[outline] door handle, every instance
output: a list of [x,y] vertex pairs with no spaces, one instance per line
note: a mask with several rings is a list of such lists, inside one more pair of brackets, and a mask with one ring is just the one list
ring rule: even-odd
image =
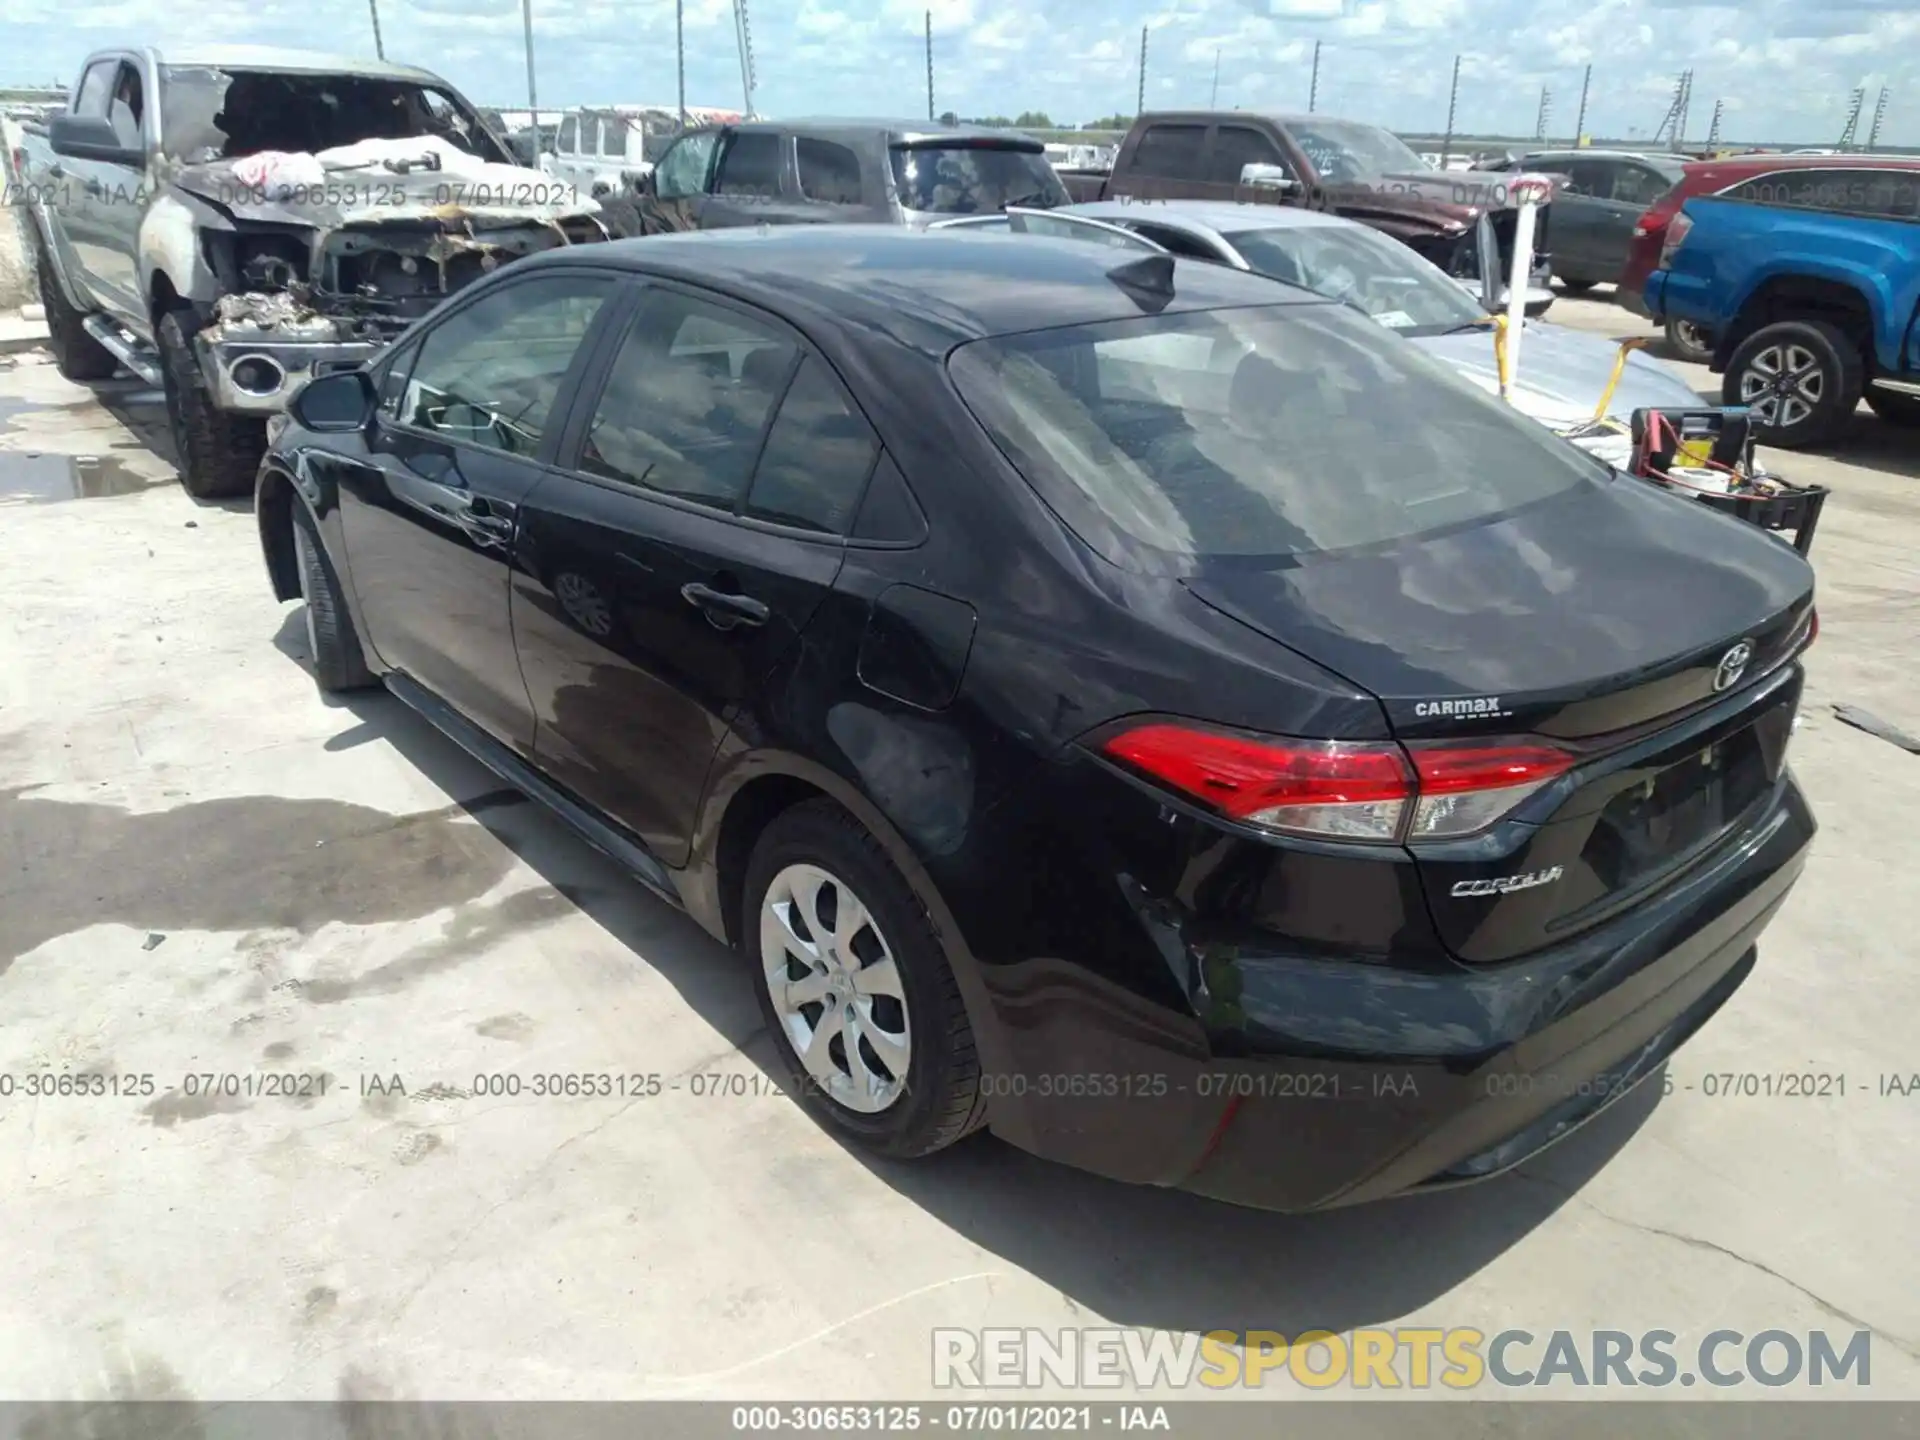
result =
[[479,543],[505,543],[513,538],[516,528],[513,507],[493,501],[483,496],[473,496],[460,506],[456,513],[456,522]]
[[771,613],[766,603],[744,594],[722,592],[699,582],[691,582],[682,587],[681,594],[686,601],[706,614],[709,620],[724,629],[737,624],[756,626],[764,624]]

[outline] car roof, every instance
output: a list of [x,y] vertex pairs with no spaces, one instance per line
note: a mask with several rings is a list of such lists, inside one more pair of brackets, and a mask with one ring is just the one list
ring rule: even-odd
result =
[[1851,168],[1911,170],[1920,169],[1920,155],[1866,154],[1855,153],[1822,155],[1792,154],[1759,154],[1690,162],[1685,168],[1689,182],[1700,178],[1711,179],[1733,175],[1758,175],[1778,170]]
[[[1034,236],[1010,245],[1003,235],[879,225],[746,226],[552,249],[515,263],[520,274],[538,266],[607,264],[677,279],[755,303],[802,326],[812,317],[831,329],[882,332],[897,343],[935,358],[970,340],[1056,327],[1137,318],[1148,312],[1110,277],[1110,271],[1142,258],[1073,240]],[[1248,306],[1332,303],[1297,288],[1205,261],[1175,261],[1174,295],[1163,308],[1172,314]]]
[[879,117],[802,116],[793,118],[748,120],[736,123],[733,128],[743,132],[765,131],[864,138],[883,136],[892,141],[938,140],[948,138],[996,141],[1040,150],[1042,143],[1021,132],[971,124],[948,125],[924,119],[894,119]]
[[430,71],[367,57],[342,55],[285,47],[227,44],[215,44],[151,50],[156,63],[169,66],[343,74],[347,75],[446,83]]
[[1225,234],[1251,229],[1331,228],[1369,228],[1343,217],[1295,206],[1198,200],[1140,201],[1105,200],[1061,206],[1061,213],[1112,222],[1166,223]]
[[1386,127],[1325,112],[1296,112],[1272,110],[1247,109],[1226,111],[1212,110],[1171,110],[1146,112],[1134,123],[1172,121],[1231,124],[1237,121],[1264,121],[1283,127],[1314,125],[1354,125],[1384,131]]
[[1690,157],[1669,152],[1609,148],[1574,147],[1551,149],[1537,149],[1520,152],[1514,159],[1548,158],[1557,159],[1628,159],[1679,163],[1687,161]]

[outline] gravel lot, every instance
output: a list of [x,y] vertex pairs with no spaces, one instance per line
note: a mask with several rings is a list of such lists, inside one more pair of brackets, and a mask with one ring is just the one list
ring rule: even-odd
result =
[[[1183,1331],[1410,1325],[1551,1329],[1873,1331],[1872,1396],[1920,1399],[1920,1097],[1881,1094],[1882,1078],[1920,1072],[1920,888],[1913,884],[1920,758],[1836,721],[1833,704],[1857,705],[1920,734],[1920,440],[1863,414],[1835,458],[1773,456],[1781,471],[1834,487],[1817,545],[1822,624],[1795,762],[1824,827],[1806,877],[1765,939],[1752,981],[1655,1083],[1522,1172],[1469,1191],[1296,1220],[1107,1183],[1041,1163],[986,1138],[912,1169],[868,1163],[840,1149],[781,1097],[757,1094],[767,1056],[745,967],[386,697],[326,704],[307,678],[300,609],[271,601],[247,504],[196,505],[176,483],[155,397],[123,383],[80,389],[28,354],[0,359],[0,1072],[153,1076],[152,1094],[0,1099],[0,1396],[16,1398],[671,1397],[901,1398],[931,1394],[929,1327],[1120,1325]],[[658,1073],[664,1092],[638,1101],[488,1096],[478,1077],[545,1071]],[[1844,1074],[1845,1098],[1708,1097],[1710,1073]],[[327,1076],[288,1096],[186,1094],[192,1074]],[[1604,300],[1562,301],[1551,318],[1618,335],[1640,327]]]

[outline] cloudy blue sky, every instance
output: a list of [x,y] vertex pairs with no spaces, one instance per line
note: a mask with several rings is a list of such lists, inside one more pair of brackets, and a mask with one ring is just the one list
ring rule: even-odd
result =
[[[1314,40],[1323,42],[1319,108],[1408,130],[1442,126],[1452,55],[1464,52],[1459,129],[1531,134],[1541,86],[1553,89],[1552,135],[1572,133],[1585,65],[1594,66],[1587,129],[1614,135],[1649,135],[1663,113],[1677,71],[1690,64],[1696,73],[1689,137],[1703,139],[1716,97],[1727,103],[1722,137],[1832,144],[1854,86],[1893,88],[1882,140],[1920,145],[1920,0],[1245,0],[750,0],[760,110],[777,113],[925,113],[923,11],[932,3],[937,108],[975,115],[1038,109],[1068,123],[1134,109],[1140,29],[1149,26],[1148,105],[1208,105],[1218,56],[1221,106],[1304,108]],[[0,79],[15,82],[71,75],[87,50],[113,44],[177,44],[200,38],[372,52],[368,0],[6,0],[0,8]],[[532,0],[539,98],[544,106],[603,101],[672,102],[675,90],[673,0]],[[524,105],[526,85],[519,0],[378,0],[388,56],[436,68],[480,103]],[[730,0],[685,0],[689,103],[735,106],[741,93]]]

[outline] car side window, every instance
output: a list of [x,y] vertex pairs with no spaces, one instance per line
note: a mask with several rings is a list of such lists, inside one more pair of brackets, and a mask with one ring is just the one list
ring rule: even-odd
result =
[[835,535],[843,534],[852,522],[877,455],[878,441],[864,420],[851,410],[822,360],[805,356],[780,406],[749,492],[744,513],[756,518]]
[[859,157],[851,148],[831,141],[804,136],[797,139],[796,146],[799,185],[802,195],[817,202],[851,205],[858,205],[862,199]]
[[718,131],[704,131],[687,135],[676,141],[660,159],[655,174],[655,195],[662,199],[680,198],[704,193],[713,155],[722,133]]
[[1644,207],[1653,204],[1671,187],[1671,182],[1657,171],[1637,164],[1623,164],[1617,169],[1611,198],[1618,202]]
[[1835,167],[1780,171],[1749,180],[1721,193],[1730,198],[1768,205],[1905,220],[1920,218],[1920,172],[1878,171]]
[[680,292],[660,290],[645,298],[614,358],[583,443],[578,469],[590,475],[731,512],[747,490],[773,411],[787,387],[800,351],[786,334],[734,310]]
[[119,67],[114,90],[108,109],[108,117],[121,144],[131,149],[141,148],[144,143],[142,124],[144,112],[143,89],[139,70],[134,64],[123,62]]
[[73,110],[76,115],[106,118],[120,62],[111,60],[97,62],[88,68],[82,79]]
[[601,136],[601,153],[603,157],[625,159],[627,152],[628,121],[624,116],[616,114],[604,117]]
[[734,134],[722,155],[714,192],[723,195],[771,198],[779,194],[781,167],[781,137],[773,132],[755,131]]
[[1282,167],[1290,178],[1295,176],[1293,168],[1270,137],[1248,126],[1222,124],[1216,131],[1211,166],[1211,178],[1217,181],[1237,184],[1244,166],[1248,164],[1272,165]]
[[561,120],[556,143],[556,151],[561,154],[570,155],[576,152],[579,126],[578,116],[569,114]]
[[413,366],[418,357],[420,347],[414,343],[387,356],[376,372],[376,385],[379,396],[378,412],[391,419],[400,419],[407,383]]
[[1190,178],[1199,173],[1207,127],[1202,125],[1162,124],[1149,126],[1138,141],[1133,158],[1133,167],[1140,175],[1165,178]]
[[1561,166],[1548,166],[1543,168],[1562,169],[1570,176],[1565,193],[1587,197],[1611,197],[1613,183],[1612,166],[1607,162],[1595,160],[1572,160]]
[[420,339],[417,361],[405,382],[396,419],[408,426],[515,455],[535,454],[575,356],[615,282],[607,275],[556,274],[507,283],[456,311]]

